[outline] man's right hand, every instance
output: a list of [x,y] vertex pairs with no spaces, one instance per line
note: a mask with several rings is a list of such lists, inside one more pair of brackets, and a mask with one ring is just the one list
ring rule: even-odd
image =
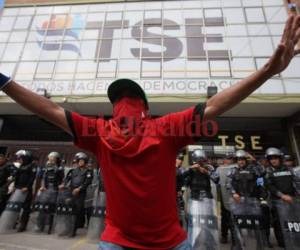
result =
[[234,192],[233,197],[234,201],[238,203],[240,203],[241,198],[239,194],[235,193]]
[[290,204],[293,203],[293,198],[289,195],[282,195],[281,198],[282,200]]
[[199,169],[200,167],[201,166],[197,163],[195,164],[194,164],[191,166],[189,167],[192,169]]
[[38,190],[42,192],[46,191],[46,188],[45,187],[42,187]]
[[63,190],[65,186],[63,185],[65,184],[61,184],[60,186],[59,184],[59,190]]

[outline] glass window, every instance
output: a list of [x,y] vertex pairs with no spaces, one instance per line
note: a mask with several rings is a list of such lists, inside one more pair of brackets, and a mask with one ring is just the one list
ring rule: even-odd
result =
[[295,57],[291,62],[288,67],[288,68],[284,70],[281,74],[283,77],[300,77],[299,64],[300,66],[300,57]]
[[250,0],[252,1],[246,0],[242,0],[243,6],[246,6],[244,7],[249,6],[261,6],[262,4],[262,0]]
[[25,42],[27,35],[27,31],[21,31],[19,32],[12,32],[10,37],[9,42]]
[[14,63],[0,63],[1,73],[2,73],[8,76],[12,76],[14,72],[16,66],[16,62],[12,62]]
[[162,55],[162,39],[160,38],[144,38],[143,41],[142,57],[144,58],[157,57],[161,57]]
[[122,36],[122,31],[121,27],[119,28],[112,27],[110,28],[111,27],[106,27],[102,33],[102,39],[112,39],[121,38]]
[[145,2],[145,4],[144,8],[147,9],[161,9],[162,7],[162,2],[157,1],[155,2]]
[[40,29],[45,30],[47,29],[50,23],[50,15],[37,15],[39,16],[35,16],[32,23],[31,29],[34,30]]
[[245,19],[244,15],[243,10],[242,8],[224,8],[223,11],[224,17],[226,21],[226,23],[230,24],[241,23],[245,23]]
[[99,30],[85,30],[83,36],[83,40],[98,39],[99,37]]
[[191,8],[189,9],[197,8],[201,8],[202,6],[201,1],[182,1],[182,7],[185,8]]
[[256,70],[253,59],[251,58],[234,58],[231,60],[232,76],[236,78],[242,78],[247,76],[254,72]]
[[285,22],[287,18],[287,12],[284,6],[280,7],[264,7],[265,11],[267,22],[275,23],[276,22]]
[[164,26],[165,25],[171,25],[173,24],[168,24],[168,21],[165,19],[172,20],[176,20],[176,23],[180,25],[184,24],[183,16],[182,15],[182,11],[180,10],[164,10],[163,15]]
[[246,15],[248,23],[249,22],[250,23],[265,22],[264,14],[263,13],[263,9],[261,8],[245,8]]
[[38,44],[39,43],[33,42],[35,43],[26,43],[26,44],[23,51],[22,60],[38,60],[40,55],[41,49]]
[[284,88],[286,91],[286,93],[293,94],[297,93],[298,95],[300,92],[300,88],[299,90],[300,83],[300,79],[298,78],[294,79],[285,79],[283,80]]
[[53,13],[58,14],[64,13],[68,13],[70,10],[70,6],[54,6]]
[[23,43],[8,43],[5,50],[2,60],[5,61],[18,61],[20,57],[23,47]]
[[19,14],[20,15],[34,15],[35,9],[34,7],[23,7],[25,8],[21,8]]
[[0,43],[0,59],[5,49],[6,45],[5,43]]
[[53,75],[53,73],[55,66],[55,62],[53,61],[47,61],[43,62],[39,62],[38,66],[37,67],[35,78],[38,79],[51,79]]
[[266,6],[282,6],[284,4],[282,0],[263,0],[263,5]]
[[203,32],[208,35],[220,35],[225,36],[225,27],[221,26],[215,26],[211,27],[203,27]]
[[124,8],[124,4],[122,3],[111,3],[113,4],[108,4],[107,7],[107,11],[122,11]]
[[59,60],[64,59],[77,59],[80,54],[80,47],[78,43],[77,47],[74,43],[70,44],[65,43],[63,44],[62,45],[61,52],[59,56]]
[[217,8],[215,9],[204,9],[204,14],[205,18],[213,18],[222,17],[222,13],[221,9],[217,9]]
[[227,25],[226,28],[226,36],[247,36],[246,26],[244,25]]
[[161,59],[159,58],[151,60],[143,61],[142,60],[141,73],[141,77],[144,78],[161,78],[161,70],[162,66],[161,63]]
[[196,59],[192,60],[187,60],[186,63],[186,76],[189,77],[194,77],[205,78],[209,77],[209,71],[208,62],[205,60],[199,60]]
[[241,6],[241,1],[239,0],[222,0],[222,6],[225,7],[237,7]]
[[232,53],[232,56],[235,57],[248,56],[252,56],[250,47],[250,43],[248,39],[249,38],[235,37],[227,37],[226,39],[228,43],[228,45]]
[[[188,24],[197,24],[202,25],[203,23],[203,14],[202,9],[193,9],[191,10],[184,10],[183,13],[183,17],[187,25]],[[189,19],[193,19],[191,20],[189,22]]]
[[271,78],[266,82],[259,88],[259,92],[262,94],[283,94],[285,93],[283,85],[282,80],[276,79]]
[[18,15],[18,13],[20,9],[21,8],[4,8],[3,11],[2,16],[14,16]]
[[[127,20],[128,21],[128,25],[126,26],[130,26],[137,25],[137,23],[140,23],[140,25],[142,24],[143,16],[143,12],[141,11],[128,11],[124,12],[124,20]],[[124,22],[124,27],[126,27],[125,23]]]
[[114,78],[116,77],[116,73],[117,69],[116,68],[117,64],[117,60],[102,60],[104,61],[99,61],[97,73],[97,78]]
[[104,22],[105,16],[105,14],[103,13],[89,13],[87,16],[87,20],[85,21],[90,22]]
[[8,31],[12,30],[13,24],[14,26],[15,17],[1,17],[0,24],[0,30],[3,31]]
[[[181,9],[182,7],[181,5],[182,3],[181,1],[175,2],[177,1],[165,1],[161,2],[163,3],[163,9]],[[186,1],[183,2],[184,3],[186,3]]]
[[19,16],[19,18],[18,16],[14,26],[14,29],[28,29],[30,26],[31,21],[32,17],[30,16]]
[[6,42],[8,40],[10,33],[11,32],[0,32],[0,42]]
[[55,75],[55,79],[73,79],[73,76],[75,71],[76,65],[76,61],[57,61],[56,66]]
[[99,54],[98,47],[100,45],[99,40],[91,40],[89,41],[82,41],[80,50],[81,52],[81,58],[84,59],[93,59],[97,57],[98,57],[98,52]]
[[117,20],[117,21],[121,21],[122,19],[122,12],[107,12],[106,19],[106,21]]
[[163,72],[164,78],[181,78],[185,77],[185,59],[180,58],[176,58],[178,59],[168,61],[164,61],[163,66]]
[[90,5],[89,6],[89,12],[95,12],[106,11],[107,7],[107,4],[92,4]]
[[107,40],[100,40],[100,54],[98,54],[98,57],[103,59],[104,58],[117,58],[119,57],[120,45],[120,41],[119,39],[115,40],[109,39],[105,39]]
[[50,14],[52,11],[53,7],[49,6],[44,6],[46,7],[36,7],[36,14],[40,15],[41,14]]
[[35,62],[20,62],[20,63],[17,70],[15,77],[15,79],[19,81],[26,80],[32,80],[34,75],[37,63]]
[[209,60],[211,76],[214,77],[222,77],[231,76],[230,70],[229,61],[225,60]]
[[269,24],[270,31],[271,35],[277,35],[281,36],[283,34],[284,28],[285,25],[283,24]]
[[140,57],[140,49],[141,43],[138,41],[134,39],[124,39],[122,40],[121,49],[121,53],[120,57],[123,58],[133,58],[133,56],[136,57]]
[[248,28],[249,35],[254,36],[256,36],[269,35],[269,31],[267,25],[261,24],[250,24],[252,25],[248,25],[247,24]]
[[77,65],[77,68],[75,76],[76,79],[94,79],[96,76],[97,66],[97,62],[93,61],[79,61]]
[[221,0],[207,0],[202,2],[202,6],[205,8],[212,8],[221,7]]
[[69,12],[74,13],[83,13],[88,11],[88,5],[72,5],[71,7],[71,11]]
[[59,44],[58,43],[58,48],[55,50],[48,50],[44,49],[41,51],[41,55],[40,60],[43,61],[56,60],[58,57],[60,50],[61,45]]
[[271,56],[273,53],[273,48],[272,44],[271,39],[270,37],[250,37],[253,53],[254,56]]
[[140,60],[134,59],[130,59],[132,60],[119,60],[118,65],[118,78],[138,78],[140,74]]

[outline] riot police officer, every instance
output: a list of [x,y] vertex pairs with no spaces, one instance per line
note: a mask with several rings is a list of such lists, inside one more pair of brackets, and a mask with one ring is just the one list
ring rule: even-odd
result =
[[[257,185],[258,179],[262,177],[265,173],[264,169],[262,166],[255,164],[255,158],[247,153],[243,150],[237,150],[235,156],[237,167],[233,168],[230,174],[229,173],[231,191],[234,202],[231,206],[233,216],[242,214],[245,216],[253,216],[251,215],[259,216],[260,220],[261,226],[263,226],[261,205],[260,201],[267,198],[267,192],[261,185]],[[259,245],[265,244],[272,247],[270,243],[268,238],[265,239],[266,233],[260,229],[254,226],[252,229],[254,229],[255,233],[256,240]],[[251,207],[253,203],[253,211],[247,211],[247,207]],[[235,237],[233,244],[240,244]],[[236,238],[239,233],[235,232]],[[250,158],[251,162],[250,164],[248,160]]]
[[[37,198],[39,204],[37,204],[43,208],[39,211],[37,227],[38,225],[38,231],[43,231],[47,218],[45,215],[48,215],[48,221],[49,226],[48,230],[48,234],[50,234],[52,229],[54,216],[56,199],[59,185],[61,185],[63,181],[64,177],[64,170],[61,164],[61,155],[57,152],[52,152],[48,154],[48,160],[44,168],[43,172],[41,176],[42,180],[41,186],[39,190],[40,192]],[[46,205],[47,209],[44,208]]]
[[32,188],[36,175],[36,167],[34,163],[33,165],[33,156],[31,151],[25,150],[20,150],[16,152],[16,162],[14,163],[17,167],[14,180],[15,184],[15,189],[20,189],[23,193],[27,193],[26,199],[22,206],[23,210],[22,214],[20,218],[20,224],[18,228],[18,232],[22,232],[26,230],[27,224],[30,216],[31,208],[31,204],[33,196],[32,193]]
[[[186,184],[190,189],[190,196],[188,208],[188,238],[193,249],[218,249],[219,242],[218,237],[217,215],[216,210],[216,203],[212,191],[211,180],[216,183],[219,181],[219,177],[213,166],[207,164],[207,160],[206,153],[200,149],[195,149],[191,156],[193,165],[185,172],[186,180]],[[212,218],[209,221],[204,218]],[[201,222],[205,220],[205,224]]]
[[191,198],[197,200],[204,197],[209,198],[213,198],[211,184],[211,180],[217,184],[219,180],[219,177],[213,166],[206,164],[207,160],[205,151],[201,150],[195,150],[192,154],[192,160],[193,164],[188,171],[184,174],[185,178],[186,184],[190,189],[191,193]]
[[10,164],[7,163],[7,160],[4,154],[0,154],[0,215],[5,208],[8,197],[8,187],[12,180],[8,178],[11,178],[11,168]]
[[[277,148],[271,147],[266,150],[266,157],[270,165],[267,170],[267,183],[268,187],[271,197],[272,201],[281,200],[287,203],[292,203],[294,198],[297,194],[296,186],[299,185],[299,180],[291,168],[289,168],[283,164],[283,155],[281,151]],[[285,247],[284,239],[283,237],[283,233],[280,226],[280,221],[278,213],[276,207],[272,207],[273,225],[275,236],[280,247]]]
[[292,155],[285,154],[283,158],[284,158],[284,165],[289,168],[294,168],[295,166],[294,159]]
[[74,159],[77,166],[73,169],[68,172],[64,182],[64,186],[69,186],[72,192],[74,204],[75,214],[76,218],[75,219],[75,224],[73,228],[72,235],[73,238],[76,234],[77,229],[84,226],[85,215],[84,206],[85,199],[87,187],[92,183],[93,175],[93,171],[87,167],[88,160],[88,156],[84,152],[80,152],[75,155]]
[[252,197],[260,199],[262,194],[262,192],[257,184],[257,179],[264,175],[264,169],[258,165],[248,164],[247,159],[247,153],[243,150],[238,150],[235,156],[237,163],[238,167],[233,169],[229,176],[231,179],[231,190],[233,198],[236,202],[240,201],[241,197]]

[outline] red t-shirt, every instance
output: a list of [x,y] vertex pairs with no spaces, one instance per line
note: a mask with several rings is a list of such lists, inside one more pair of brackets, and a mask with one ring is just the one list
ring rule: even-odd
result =
[[[146,131],[156,129],[155,136],[144,137],[139,140],[138,153],[127,157],[122,156],[123,151],[112,151],[100,138],[103,131],[108,122],[101,118],[95,119],[85,117],[73,112],[65,111],[71,129],[73,133],[75,146],[87,150],[95,154],[100,165],[106,193],[106,227],[101,237],[102,240],[132,248],[143,249],[171,249],[186,239],[186,234],[179,224],[176,201],[176,181],[175,161],[178,151],[183,147],[194,142],[193,137],[182,134],[182,128],[188,127],[194,118],[195,110],[200,110],[198,105],[181,112],[169,114],[160,118],[146,120]],[[94,134],[92,136],[86,134]]]

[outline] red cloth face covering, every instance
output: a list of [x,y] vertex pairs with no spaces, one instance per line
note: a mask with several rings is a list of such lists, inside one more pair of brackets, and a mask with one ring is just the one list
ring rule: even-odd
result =
[[[123,97],[121,100],[114,104],[113,117],[107,124],[105,128],[105,133],[101,138],[103,142],[109,149],[115,153],[124,157],[132,157],[138,154],[147,148],[158,143],[156,138],[145,137],[141,136],[140,132],[144,130],[144,122],[149,118],[147,109],[143,100],[139,98]],[[137,135],[137,130],[139,132]]]

